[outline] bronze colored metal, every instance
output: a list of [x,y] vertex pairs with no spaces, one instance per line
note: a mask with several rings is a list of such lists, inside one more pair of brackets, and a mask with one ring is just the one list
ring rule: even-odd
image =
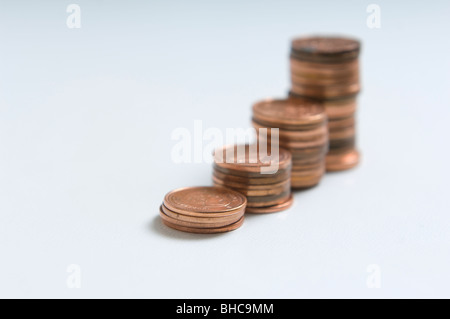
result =
[[238,150],[240,146],[235,145],[226,147],[219,149],[214,152],[214,161],[216,166],[226,169],[237,171],[241,171],[255,173],[262,173],[262,168],[276,167],[277,171],[285,169],[291,165],[292,158],[290,152],[282,148],[278,148],[278,156],[275,154],[271,154],[270,145],[267,149],[267,156],[262,157],[260,153],[259,144],[254,147],[250,145],[242,145],[242,151]]
[[182,226],[175,224],[169,222],[163,219],[162,220],[165,225],[174,229],[185,232],[201,234],[207,234],[222,233],[231,231],[235,230],[240,227],[241,227],[244,221],[244,217],[243,217],[235,223],[227,226],[214,228],[199,228]]
[[356,126],[355,125],[355,119],[353,115],[345,118],[344,118],[332,120],[329,120],[328,124],[328,128],[330,131],[334,130],[343,129]]
[[[290,139],[298,141],[313,141],[322,139],[324,136],[328,135],[328,131],[327,126],[324,124],[316,128],[308,130],[293,130],[279,129],[279,134],[274,136],[278,136],[281,139]],[[253,120],[252,123],[253,127],[257,130],[264,128],[268,128],[268,127]],[[267,138],[270,139],[273,134],[268,130]]]
[[326,168],[328,172],[347,170],[357,166],[360,160],[360,155],[358,151],[354,149],[346,153],[336,154],[328,154],[326,158]]
[[334,98],[346,96],[352,96],[360,92],[360,84],[357,82],[354,83],[341,85],[326,86],[326,85],[321,86],[315,85],[300,85],[292,82],[291,91],[297,95],[306,96],[322,99]]
[[163,205],[161,205],[160,210],[162,210],[164,214],[174,219],[187,222],[191,222],[203,224],[207,224],[208,225],[212,223],[217,223],[230,224],[235,222],[243,216],[245,209],[241,209],[235,214],[227,216],[219,217],[212,217],[184,215],[172,211]]
[[257,185],[245,183],[235,182],[226,179],[218,178],[214,173],[213,175],[213,181],[219,184],[223,184],[224,187],[228,187],[240,192],[240,191],[236,189],[243,189],[252,190],[259,191],[257,190],[264,191],[265,191],[269,189],[273,191],[279,188],[283,188],[287,185],[289,184],[289,178],[285,178],[283,181],[274,183],[260,184]]
[[361,45],[359,41],[355,39],[344,38],[340,37],[305,37],[294,39],[291,46],[291,56],[299,59],[322,63],[339,63],[356,59],[359,54]]
[[317,124],[321,125],[326,119],[326,114],[322,105],[316,102],[306,99],[298,99],[294,100],[288,99],[269,99],[257,103],[253,105],[253,116],[258,122],[262,121],[268,123],[272,123],[276,128],[285,125],[299,126]]
[[325,172],[325,170],[323,173],[315,175],[303,176],[300,177],[294,176],[291,179],[291,184],[293,189],[305,189],[313,187],[320,183],[321,180]]
[[248,201],[248,203],[247,207],[264,207],[277,205],[282,203],[286,201],[291,195],[291,194],[290,190],[279,195],[259,196],[249,196],[247,197]]
[[194,213],[221,214],[219,213],[231,214],[244,207],[247,202],[245,196],[235,191],[221,187],[189,187],[172,191],[165,196],[164,205],[171,210],[182,214],[191,215]]
[[[355,114],[357,109],[356,96],[360,91],[359,66],[358,58],[360,49],[360,42],[353,39],[338,37],[310,37],[294,39],[292,43],[290,62],[292,88],[290,92],[290,98],[310,98],[324,105],[328,118],[329,142],[329,155],[327,159],[327,170],[342,170],[353,167],[359,162],[359,157],[355,147],[356,143]],[[293,172],[297,171],[299,166],[297,157],[293,153]],[[293,145],[289,144],[284,146],[290,149]],[[284,141],[280,137],[280,146]],[[345,156],[341,154],[353,154]]]
[[356,131],[354,127],[348,127],[350,128],[346,128],[338,130],[330,130],[330,140],[339,140],[353,138],[355,137]]
[[322,123],[313,123],[298,125],[281,124],[273,121],[265,120],[258,118],[257,115],[253,114],[253,116],[252,121],[263,127],[264,127],[268,128],[267,132],[268,134],[272,132],[271,128],[276,128],[281,129],[286,131],[301,132],[317,129],[326,124]]
[[356,144],[356,140],[354,136],[346,139],[335,139],[330,142],[330,148],[328,154],[339,153],[340,153],[354,149]]
[[291,82],[300,85],[328,86],[332,86],[346,84],[350,84],[359,82],[359,74],[351,74],[347,76],[343,77],[342,76],[336,77],[331,77],[323,78],[310,73],[297,73],[291,72]]
[[187,221],[179,219],[173,218],[165,214],[163,210],[160,207],[160,215],[163,220],[172,224],[185,227],[200,228],[208,229],[209,228],[214,228],[223,227],[227,226],[236,222],[241,218],[242,218],[243,214],[240,215],[240,217],[230,222],[229,221],[225,222],[221,221],[212,221],[209,223],[202,223]]
[[214,168],[213,171],[213,176],[227,183],[227,182],[238,183],[242,185],[255,186],[261,185],[276,184],[288,180],[290,177],[290,170],[284,170],[283,173],[278,172],[277,174],[270,174],[263,177],[257,176],[259,177],[237,176],[233,175],[219,171],[218,169]]
[[247,178],[250,180],[248,181],[255,180],[261,178],[261,179],[266,178],[277,178],[282,175],[290,175],[291,165],[287,167],[282,169],[277,169],[279,170],[275,173],[271,174],[263,174],[260,172],[250,172],[221,167],[215,164],[213,165],[214,171],[226,174],[230,177],[238,177]]
[[330,64],[330,63],[325,64],[302,61],[292,58],[290,60],[290,66],[291,74],[296,78],[305,78],[313,80],[322,80],[326,81],[339,79],[343,81],[348,81],[348,79],[358,77],[359,75],[359,69],[358,60],[351,61],[351,63]]
[[246,212],[247,213],[253,213],[257,214],[272,213],[283,211],[291,207],[294,201],[292,194],[291,194],[289,198],[284,202],[276,205],[265,207],[247,207]]

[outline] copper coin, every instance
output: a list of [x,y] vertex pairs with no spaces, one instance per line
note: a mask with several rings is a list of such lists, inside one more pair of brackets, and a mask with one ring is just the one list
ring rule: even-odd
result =
[[292,154],[293,158],[293,163],[300,159],[307,159],[316,158],[324,155],[328,152],[329,148],[328,144],[323,146],[319,147],[304,149],[291,149]]
[[257,213],[255,214],[273,213],[283,211],[291,207],[294,201],[293,195],[289,195],[291,196],[284,202],[277,205],[270,206],[264,207],[247,207],[246,212],[247,213]]
[[280,173],[269,175],[266,177],[253,177],[237,176],[221,172],[221,171],[214,169],[212,174],[217,178],[221,179],[225,182],[234,182],[239,184],[252,186],[253,185],[263,185],[274,184],[290,179],[290,170],[285,170],[280,175]]
[[215,228],[198,228],[182,226],[171,223],[163,219],[163,223],[167,226],[180,231],[191,233],[203,234],[207,234],[222,233],[232,231],[242,226],[242,225],[244,221],[244,215],[240,220],[233,224],[227,226]]
[[252,121],[258,124],[263,127],[267,128],[267,135],[273,132],[272,128],[277,128],[281,130],[288,131],[293,131],[298,132],[309,131],[317,129],[322,127],[326,125],[326,121],[318,123],[313,122],[313,123],[297,125],[292,125],[284,123],[280,123],[273,119],[271,120],[266,120],[259,118],[257,114],[253,114]]
[[325,162],[324,160],[321,164],[316,167],[310,170],[299,170],[293,171],[291,175],[291,179],[294,178],[299,178],[311,176],[315,176],[323,174],[325,171]]
[[217,223],[230,224],[237,221],[244,213],[246,209],[241,209],[235,214],[227,216],[219,217],[209,217],[201,216],[203,217],[195,216],[185,215],[174,212],[169,209],[163,205],[161,205],[160,210],[162,210],[164,214],[174,219],[188,222],[192,222],[196,223],[205,224]]
[[334,130],[330,131],[330,140],[334,140],[345,139],[354,138],[356,131],[354,127],[350,127],[344,129]]
[[357,105],[355,100],[354,103],[350,103],[346,104],[343,106],[327,106],[326,109],[327,115],[329,119],[329,121],[338,120],[344,118],[346,118],[353,117],[357,109]]
[[288,183],[282,186],[279,186],[275,188],[259,189],[254,190],[256,189],[240,188],[232,187],[226,184],[219,180],[214,179],[213,182],[215,186],[220,186],[227,187],[236,191],[248,197],[256,197],[275,196],[281,194],[285,192],[290,189],[290,184]]
[[292,189],[295,190],[299,190],[311,188],[318,185],[320,182],[323,176],[324,175],[319,175],[321,176],[312,176],[311,178],[307,179],[297,179],[292,181]]
[[[320,139],[324,136],[328,135],[328,131],[327,127],[324,122],[324,124],[310,130],[301,130],[303,131],[295,130],[291,130],[279,129],[278,135],[274,134],[275,136],[277,136],[281,139],[293,139],[299,141],[312,141]],[[267,127],[255,121],[252,121],[252,124],[255,129],[258,130],[262,128],[267,128]],[[268,132],[268,140],[273,134],[270,132]]]
[[171,210],[183,214],[192,215],[192,213],[206,213],[213,214],[234,212],[246,206],[247,201],[245,196],[235,191],[220,187],[190,187],[188,188],[182,188],[171,192],[166,195],[164,201],[164,205]]
[[270,174],[263,174],[260,172],[250,172],[225,168],[219,166],[215,164],[213,166],[214,171],[219,172],[228,176],[233,177],[240,177],[254,180],[261,179],[261,182],[262,181],[266,179],[278,178],[287,174],[290,172],[292,164],[291,164],[287,167],[283,169],[279,169],[276,173]]
[[256,173],[260,173],[263,175],[269,175],[262,173],[272,168],[276,169],[273,174],[278,172],[280,170],[288,168],[291,164],[292,159],[290,152],[282,148],[278,148],[278,154],[274,153],[276,149],[272,148],[270,143],[264,153],[260,148],[260,143],[253,145],[244,145],[240,146],[236,145],[224,147],[216,150],[214,153],[214,161],[216,166],[228,169]]
[[291,72],[291,82],[300,85],[305,85],[326,86],[341,85],[348,84],[359,83],[360,79],[358,74],[351,74],[348,76],[342,77],[326,78],[318,77],[313,74],[309,73],[301,73]]
[[303,94],[293,92],[291,89],[290,91],[288,91],[289,98],[305,98],[317,101],[325,106],[328,102],[332,103],[344,101],[349,101],[347,100],[352,99],[356,98],[356,97],[359,92],[346,96],[327,97],[325,100],[323,97],[311,96],[301,95]]
[[334,99],[324,100],[322,100],[322,103],[325,108],[325,110],[330,107],[345,107],[349,104],[356,104],[357,100],[356,95],[351,95],[351,96]]
[[290,66],[291,72],[300,74],[304,73],[311,74],[325,78],[329,78],[344,77],[351,76],[355,74],[359,74],[359,61],[356,59],[339,63],[316,63],[309,61],[304,60],[300,60],[295,57],[290,57]]
[[325,157],[324,155],[321,159],[321,161],[313,162],[315,163],[303,164],[299,164],[293,167],[293,172],[308,171],[312,171],[317,170],[324,166],[325,161]]
[[260,190],[275,189],[283,187],[287,184],[289,183],[289,178],[287,178],[282,181],[274,183],[261,184],[253,185],[246,183],[231,181],[225,178],[226,179],[218,178],[214,173],[213,175],[213,181],[223,185],[230,188],[235,189]]
[[202,223],[186,221],[180,219],[176,219],[169,216],[164,213],[162,209],[160,209],[160,217],[164,220],[172,224],[173,224],[186,227],[201,228],[214,228],[223,227],[227,226],[236,222],[241,218],[242,218],[243,214],[238,218],[232,221],[222,222],[215,221],[208,223]]
[[328,128],[330,131],[333,130],[346,128],[355,126],[355,119],[356,118],[353,116],[348,117],[339,119],[331,120],[328,123]]
[[290,190],[279,195],[263,196],[248,196],[248,203],[247,207],[263,207],[277,205],[286,201],[289,197],[291,193]]
[[361,45],[359,41],[355,39],[341,37],[327,36],[328,37],[320,36],[316,36],[312,37],[303,37],[294,39],[291,44],[291,53],[292,55],[301,59],[309,59],[314,61],[331,62],[336,62],[344,60],[350,60],[355,59],[358,57]]
[[330,154],[334,152],[341,152],[341,154],[343,150],[347,150],[352,149],[354,148],[356,144],[356,140],[355,136],[352,137],[344,139],[336,139],[330,140],[330,149],[328,153],[329,154]]
[[304,85],[298,85],[292,82],[291,91],[298,95],[307,96],[326,99],[329,98],[344,97],[351,96],[357,93],[359,93],[360,89],[360,84],[356,82],[356,83],[345,85],[322,86]]
[[328,172],[337,171],[341,171],[350,169],[358,165],[360,159],[360,155],[358,151],[354,150],[346,153],[332,155],[332,154],[327,155],[326,160],[326,168]]
[[297,170],[301,167],[305,166],[309,167],[310,166],[319,165],[319,164],[324,162],[326,153],[324,154],[319,157],[320,158],[305,159],[301,159],[295,160],[295,165],[294,163],[293,169]]
[[324,109],[321,104],[305,99],[269,99],[257,103],[253,105],[253,115],[254,117],[267,123],[278,123],[290,125],[302,125],[321,124],[326,122],[327,117]]
[[297,150],[314,148],[319,147],[323,147],[328,144],[328,140],[329,140],[327,135],[325,135],[319,140],[306,142],[308,141],[296,141],[292,139],[286,139],[280,140],[280,145],[281,145],[285,148],[290,150],[295,149]]
[[301,176],[297,177],[298,176],[293,176],[291,179],[291,185],[293,189],[303,189],[312,187],[317,185],[321,180],[325,172],[325,170],[324,169],[321,173],[312,175],[305,176]]

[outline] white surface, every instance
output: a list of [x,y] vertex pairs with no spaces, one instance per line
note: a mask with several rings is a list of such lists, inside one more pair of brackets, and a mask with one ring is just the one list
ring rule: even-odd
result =
[[[366,28],[366,1],[335,2],[265,1],[188,1],[81,1],[82,29],[72,31],[65,26],[67,4],[53,1],[2,1],[0,15],[0,297],[211,297],[284,298],[303,297],[450,297],[450,229],[449,180],[450,48],[448,38],[450,7],[449,1],[419,3],[380,1],[382,28],[377,30]],[[211,167],[207,164],[174,164],[171,160],[171,132],[178,127],[193,128],[194,120],[203,120],[204,127],[248,127],[251,103],[267,96],[284,96],[288,89],[288,41],[295,35],[331,32],[356,36],[363,40],[362,66],[364,90],[360,97],[359,144],[364,158],[360,167],[353,171],[326,175],[319,187],[295,195],[295,206],[286,212],[264,216],[249,216],[241,230],[218,236],[198,236],[165,229],[158,219],[158,208],[165,193],[177,187],[210,184]],[[67,268],[71,264],[81,265],[82,289],[67,289]],[[372,263],[381,268],[381,289],[367,289],[367,268]]]

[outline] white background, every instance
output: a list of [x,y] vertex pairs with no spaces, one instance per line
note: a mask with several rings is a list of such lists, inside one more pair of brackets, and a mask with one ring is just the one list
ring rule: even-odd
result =
[[[366,27],[368,1],[80,1],[82,29],[68,29],[66,23],[68,1],[1,1],[0,17],[0,297],[57,297],[61,298],[122,297],[190,298],[199,297],[269,298],[330,297],[450,297],[450,214],[449,195],[450,45],[448,41],[450,2],[377,1],[381,8],[381,30]],[[363,91],[359,100],[359,147],[363,155],[362,163],[356,170],[326,175],[319,187],[295,194],[295,207],[279,214],[249,216],[241,229],[224,235],[205,236],[182,233],[163,227],[158,217],[158,208],[167,192],[177,187],[212,184],[210,164],[173,164],[171,134],[178,126],[193,130],[194,120],[202,120],[205,128],[249,128],[251,104],[264,97],[284,97],[289,88],[288,55],[291,37],[314,33],[351,35],[364,41],[361,59]],[[68,289],[66,268],[73,263],[81,266],[81,289]],[[368,265],[377,264],[381,271],[381,289],[367,288]]]

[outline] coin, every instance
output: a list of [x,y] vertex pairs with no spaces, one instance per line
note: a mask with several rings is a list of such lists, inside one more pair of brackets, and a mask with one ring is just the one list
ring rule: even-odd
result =
[[251,197],[253,196],[248,196],[248,203],[247,208],[252,207],[265,207],[277,205],[283,203],[288,200],[291,195],[291,194],[290,190],[280,195],[263,197],[259,196]]
[[180,214],[172,211],[163,205],[159,208],[164,212],[164,214],[174,219],[188,222],[192,222],[204,224],[219,223],[230,224],[236,221],[241,218],[245,211],[245,209],[243,208],[236,212],[236,214],[220,217],[195,216],[187,215]]
[[350,128],[346,128],[337,130],[330,130],[330,139],[335,140],[340,140],[345,139],[354,138],[354,137],[356,133],[355,127],[348,127]]
[[172,191],[165,196],[164,205],[171,210],[176,212],[188,214],[197,213],[207,213],[211,214],[220,213],[226,213],[235,211],[245,206],[247,202],[245,196],[235,191],[220,187],[189,187]]
[[352,96],[360,92],[360,86],[358,82],[355,83],[338,85],[329,85],[331,86],[323,85],[322,86],[316,85],[300,85],[296,83],[292,83],[291,90],[293,93],[303,96],[309,96],[322,99],[341,97],[345,97]]
[[355,167],[359,163],[360,159],[360,155],[358,151],[354,149],[346,153],[336,154],[328,154],[326,159],[326,163],[327,171],[340,171],[350,169]]
[[278,188],[281,188],[289,184],[289,178],[285,178],[285,179],[279,182],[274,183],[270,182],[265,184],[248,184],[247,182],[241,183],[243,182],[230,181],[229,179],[225,178],[221,178],[217,177],[215,173],[213,173],[213,181],[219,183],[221,183],[227,187],[232,188],[244,189],[253,190],[267,190],[269,187],[272,191]]
[[300,125],[322,124],[326,119],[326,114],[323,106],[310,100],[304,99],[296,99],[295,101],[290,99],[267,99],[253,105],[253,116],[259,120],[289,125]]
[[282,175],[290,174],[291,164],[285,168],[281,169],[274,173],[270,172],[249,172],[241,170],[234,170],[230,165],[230,168],[226,168],[218,166],[219,165],[214,164],[213,168],[215,172],[219,172],[225,174],[229,177],[238,177],[247,178],[248,182],[254,181],[265,178],[271,179],[272,178],[277,178]]
[[348,117],[339,119],[331,120],[328,123],[328,128],[331,132],[333,130],[347,128],[356,126],[355,125],[355,119],[353,115]]
[[185,227],[202,228],[213,228],[224,227],[229,225],[235,222],[241,218],[242,218],[243,214],[240,215],[240,217],[230,222],[231,221],[211,221],[208,223],[201,223],[197,222],[187,221],[180,219],[173,218],[165,214],[163,210],[160,207],[160,215],[162,219],[172,224],[181,226]]
[[180,231],[192,233],[203,234],[207,234],[222,233],[232,231],[237,229],[242,226],[242,225],[244,221],[244,215],[242,218],[235,223],[227,226],[214,228],[199,228],[182,226],[175,224],[169,222],[163,219],[162,220],[163,223],[167,226]]
[[294,201],[292,194],[291,194],[289,198],[284,202],[276,205],[265,207],[247,207],[246,212],[247,213],[258,213],[256,214],[273,213],[283,211],[291,207]]
[[[313,141],[321,139],[328,134],[328,127],[325,124],[309,130],[293,130],[279,129],[279,135],[275,134],[268,130],[267,139],[270,139],[272,135],[278,136],[281,139],[293,139],[299,141]],[[261,124],[254,120],[252,122],[253,127],[257,130],[268,127],[262,124]]]
[[340,61],[352,60],[358,57],[361,45],[359,41],[355,39],[328,36],[328,37],[313,36],[315,37],[309,37],[297,38],[292,41],[292,48],[291,55],[299,58],[303,60],[307,60],[323,62],[332,62],[336,63]]
[[290,177],[290,170],[285,170],[281,173],[277,171],[277,174],[270,174],[266,177],[262,177],[258,176],[259,177],[240,176],[232,175],[232,172],[228,173],[224,173],[214,168],[213,171],[213,176],[220,179],[225,182],[237,183],[250,186],[255,185],[264,185],[280,183],[280,182],[288,180]]
[[[292,42],[290,59],[291,81],[291,89],[289,94],[290,98],[308,98],[316,101],[324,106],[328,117],[329,143],[329,158],[326,162],[330,166],[329,170],[337,170],[338,166],[343,170],[352,167],[352,164],[342,164],[347,157],[341,158],[342,154],[352,152],[357,153],[355,139],[356,135],[355,122],[355,114],[357,109],[356,96],[361,90],[359,74],[359,62],[360,42],[354,39],[341,37],[314,37],[295,38]],[[356,165],[359,161],[352,156],[353,162],[348,160]],[[294,165],[293,171],[298,170],[298,165]],[[296,161],[295,154],[292,161]]]
[[359,73],[359,61],[356,59],[348,61],[341,63],[316,63],[305,60],[302,60],[295,57],[290,57],[290,67],[292,73],[301,74],[312,74],[324,78],[328,78],[345,77],[352,76]]
[[261,173],[272,168],[275,170],[273,174],[277,173],[280,170],[287,168],[291,163],[291,155],[287,150],[280,148],[276,149],[277,153],[273,153],[270,145],[265,152],[260,148],[260,144],[256,144],[254,145],[237,145],[229,146],[217,149],[214,153],[214,162],[216,166],[227,169],[231,169],[235,171],[242,171],[256,173]]

